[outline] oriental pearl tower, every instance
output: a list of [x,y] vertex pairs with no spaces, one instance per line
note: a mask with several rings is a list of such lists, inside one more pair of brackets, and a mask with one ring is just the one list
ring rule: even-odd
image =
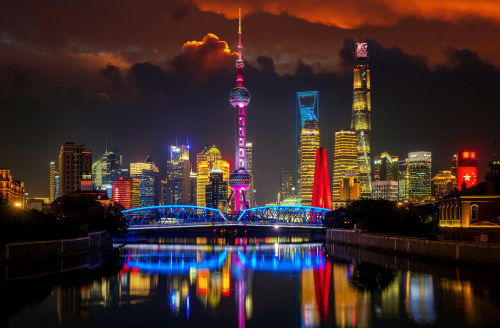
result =
[[230,205],[233,198],[235,198],[234,207],[229,206],[233,213],[236,214],[249,207],[246,198],[246,193],[251,183],[251,176],[246,170],[247,166],[246,149],[246,135],[245,114],[246,106],[250,103],[251,97],[250,93],[243,85],[243,72],[244,62],[242,57],[241,28],[241,9],[239,9],[239,27],[238,34],[239,38],[238,49],[238,57],[236,61],[237,77],[237,86],[231,90],[229,98],[230,104],[236,109],[235,153],[235,170],[229,175],[229,185],[232,190],[228,202]]

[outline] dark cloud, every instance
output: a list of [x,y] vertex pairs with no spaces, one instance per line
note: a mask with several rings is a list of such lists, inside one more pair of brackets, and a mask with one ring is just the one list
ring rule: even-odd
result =
[[26,69],[14,64],[15,65],[10,65],[5,68],[5,72],[11,81],[11,85],[18,90],[23,89],[27,87],[31,81],[31,75],[37,72],[35,69]]

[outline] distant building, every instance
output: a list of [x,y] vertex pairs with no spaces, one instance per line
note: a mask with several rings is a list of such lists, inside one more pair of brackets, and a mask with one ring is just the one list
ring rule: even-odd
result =
[[407,173],[408,175],[408,197],[411,202],[423,202],[431,200],[431,152],[423,151],[417,152],[409,152],[408,157]]
[[21,208],[25,208],[25,188],[23,180],[16,180],[12,178],[11,171],[10,169],[0,168],[0,195],[1,201],[5,200],[10,206]]
[[70,142],[66,142],[61,147],[59,155],[59,196],[63,196],[80,189],[80,183],[83,175],[92,172],[92,152],[85,150],[84,144],[78,145]]
[[451,174],[451,171],[441,171],[432,178],[431,187],[432,192],[432,196],[436,201],[444,197],[449,195],[453,190],[457,188],[457,180],[455,176]]
[[192,171],[190,173],[190,200],[189,204],[192,205],[196,205],[197,189],[197,173]]
[[374,159],[373,171],[374,173],[374,181],[399,181],[399,157],[397,156],[391,155],[387,152],[383,152],[380,156],[375,156]]
[[279,203],[283,202],[283,200],[295,196],[295,191],[294,172],[290,171],[281,171],[281,176],[280,181],[281,179],[279,198]]
[[118,203],[124,207],[124,209],[129,209],[139,207],[139,195],[140,183],[139,179],[129,179],[120,177],[120,179],[113,182],[113,200]]
[[[58,192],[57,189],[58,189],[58,185],[56,185],[56,176],[58,176],[58,173],[56,167],[56,163],[52,160],[49,164],[49,201],[52,202],[56,199]],[[57,178],[57,182],[58,184],[58,180]]]
[[130,163],[130,177],[134,178],[139,180],[139,207],[143,207],[154,206],[159,204],[160,193],[160,189],[159,170],[155,164],[148,155],[145,161],[141,163]]
[[117,149],[110,152],[106,150],[104,154],[92,165],[92,177],[94,184],[97,189],[109,191],[108,193],[108,197],[111,197],[112,184],[122,176],[121,172],[122,158]]
[[399,198],[399,192],[398,185],[399,185],[398,181],[374,181],[372,184],[372,199],[380,199],[397,202]]
[[190,204],[190,178],[191,166],[189,156],[189,145],[182,145],[179,147],[172,145],[169,148],[168,157],[166,166],[167,176],[165,190],[165,205],[186,205]]
[[347,202],[356,200],[361,197],[361,185],[359,180],[355,172],[355,171],[348,172],[347,171],[344,175],[341,180],[340,187],[340,197],[338,201],[343,202]]
[[206,207],[219,209],[223,213],[227,213],[228,187],[228,182],[223,180],[223,174],[221,168],[217,168],[212,170],[210,174],[209,183],[205,186],[206,196]]
[[299,193],[302,200],[302,205],[307,206],[311,206],[313,188],[316,157],[316,150],[320,147],[319,125],[319,121],[311,113],[309,119],[305,121],[301,134],[299,151],[300,163],[299,169],[300,179],[300,189]]
[[352,130],[339,130],[335,132],[334,161],[333,175],[332,182],[332,201],[341,201],[341,188],[342,180],[346,175],[347,173],[352,174],[356,174],[358,167],[356,141],[356,132]]
[[94,182],[90,173],[90,172],[83,174],[81,179],[80,182],[80,188],[78,188],[82,191],[93,191],[94,189]]

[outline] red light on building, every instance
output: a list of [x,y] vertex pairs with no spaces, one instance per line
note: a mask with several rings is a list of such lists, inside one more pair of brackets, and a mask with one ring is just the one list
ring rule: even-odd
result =
[[114,181],[112,191],[112,197],[115,202],[120,204],[126,209],[132,209],[131,198],[132,184],[130,180],[126,180],[121,176],[120,180]]
[[476,157],[476,153],[475,152],[471,152],[470,157],[472,158],[470,159],[475,159]]
[[462,158],[464,159],[468,159],[469,157],[469,152],[467,151],[463,151],[462,154]]
[[457,173],[458,177],[458,191],[462,190],[462,184],[465,182],[466,187],[469,188],[476,185],[477,183],[477,167],[458,167]]
[[316,150],[316,161],[314,179],[313,185],[312,202],[312,207],[319,207],[326,208],[332,210],[332,203],[330,186],[327,161],[326,148],[321,147]]

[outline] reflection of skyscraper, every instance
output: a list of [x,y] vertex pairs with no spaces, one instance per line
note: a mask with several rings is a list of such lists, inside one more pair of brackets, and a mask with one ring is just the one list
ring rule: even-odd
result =
[[159,171],[155,164],[148,155],[146,159],[143,163],[130,163],[130,177],[133,178],[139,179],[140,190],[139,203],[140,207],[154,206],[159,204],[159,183],[160,185],[159,176]]
[[90,316],[90,301],[91,285],[85,285],[80,286],[76,285],[72,285],[70,286],[59,286],[57,289],[57,308],[59,323],[64,324],[72,323],[82,318]]
[[316,150],[320,147],[319,127],[319,123],[312,113],[307,121],[305,121],[304,126],[301,133],[299,153],[300,163],[299,169],[300,179],[300,195],[302,199],[302,205],[309,206],[311,205],[313,188],[316,157]]
[[332,200],[337,201],[341,200],[341,183],[343,178],[345,178],[346,174],[356,173],[358,168],[356,144],[356,132],[351,130],[340,130],[335,132],[334,166],[332,184]]
[[309,119],[311,114],[319,121],[319,104],[318,106],[319,92],[317,91],[304,91],[302,92],[297,92],[296,97],[296,176],[295,180],[297,193],[300,189],[300,140],[303,127],[304,129],[305,122]]
[[351,128],[356,131],[357,154],[359,170],[358,174],[361,185],[361,195],[364,197],[371,197],[371,172],[370,143],[369,134],[371,130],[371,111],[370,88],[370,71],[368,63],[368,58],[367,43],[356,42],[355,60],[354,67],[354,74],[352,115]]
[[417,152],[410,152],[408,155],[408,196],[411,201],[426,201],[431,199],[431,152],[421,151]]
[[166,189],[166,194],[165,205],[185,205],[190,204],[190,177],[191,167],[189,159],[189,146],[183,145],[179,147],[171,145],[169,149],[168,157],[166,166],[167,170]]

